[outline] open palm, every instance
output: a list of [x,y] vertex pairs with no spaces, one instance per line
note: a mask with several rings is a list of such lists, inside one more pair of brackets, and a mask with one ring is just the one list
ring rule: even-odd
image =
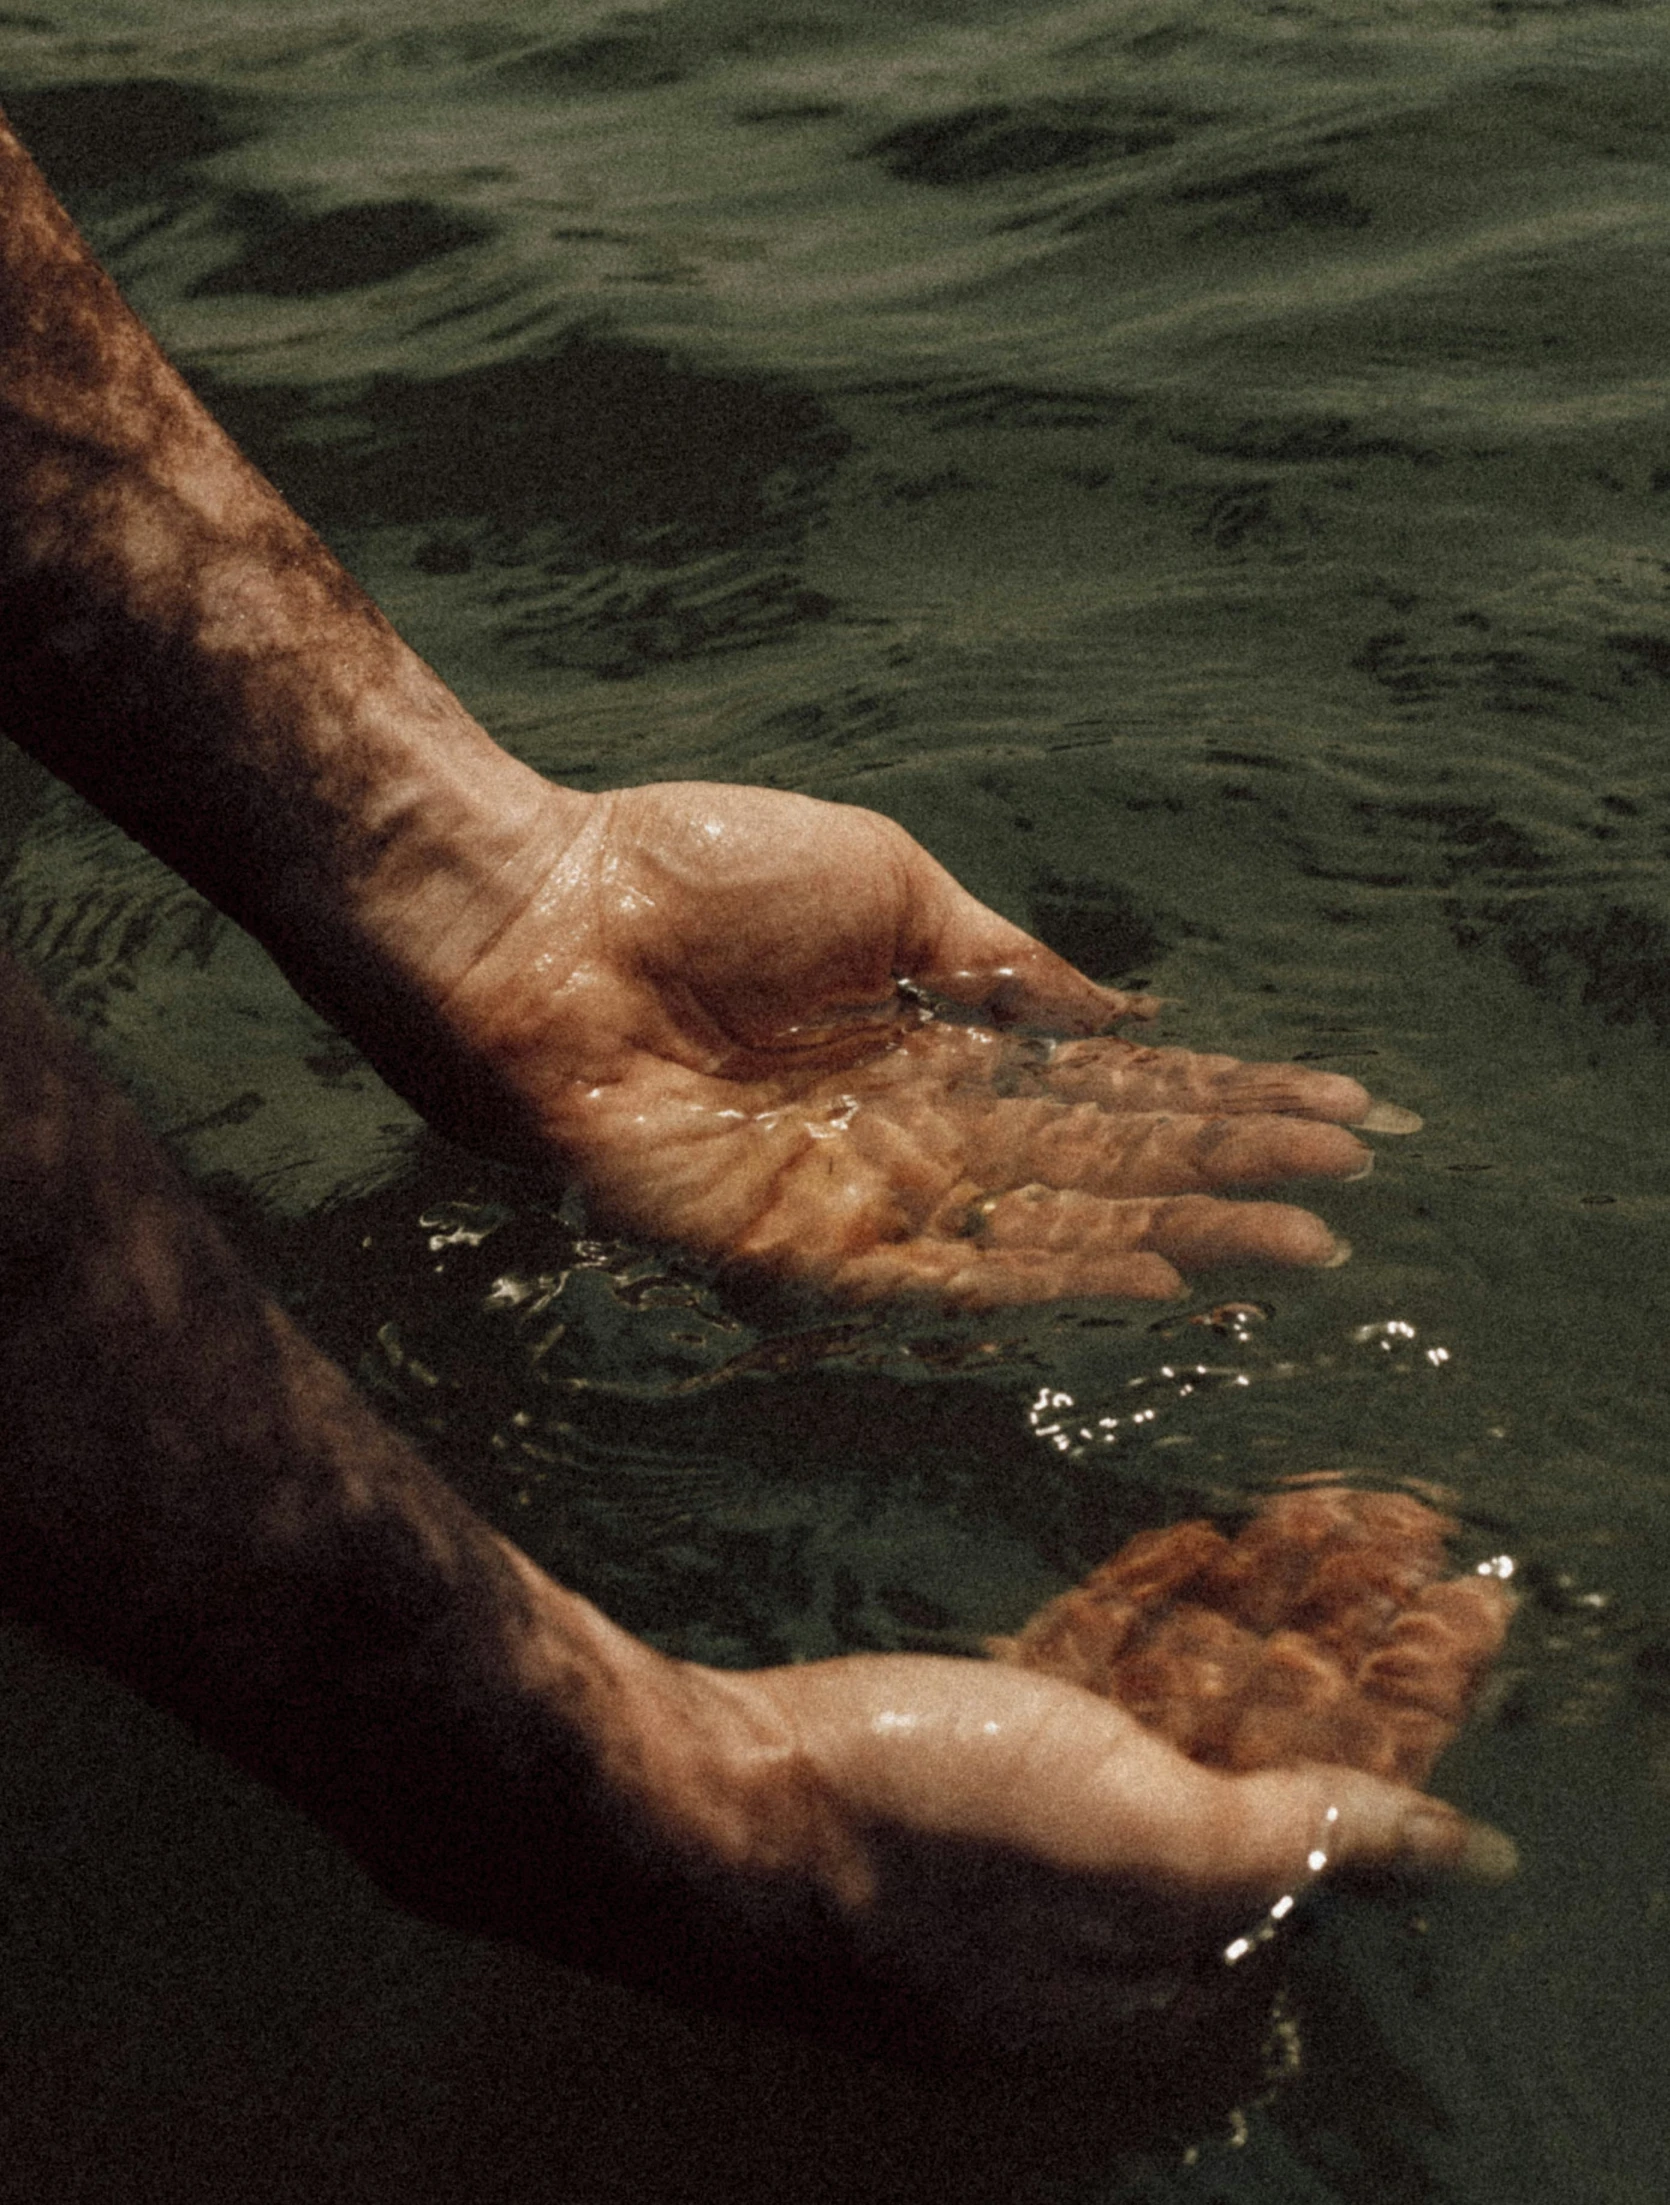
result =
[[1353,1080],[1297,1068],[1141,1046],[1108,1029],[1155,1006],[1098,986],[969,895],[899,826],[869,811],[756,788],[675,782],[601,795],[448,1001],[448,1023],[492,1084],[478,1123],[451,1129],[517,1152],[553,1155],[613,1225],[859,1300],[919,1291],[968,1307],[1073,1294],[1162,1297],[1179,1291],[1180,1273],[1230,1259],[1327,1265],[1345,1251],[1321,1220],[1285,1203],[1225,1201],[1222,1192],[1303,1177],[1352,1179],[1369,1169],[1370,1153],[1344,1126],[1396,1124]]

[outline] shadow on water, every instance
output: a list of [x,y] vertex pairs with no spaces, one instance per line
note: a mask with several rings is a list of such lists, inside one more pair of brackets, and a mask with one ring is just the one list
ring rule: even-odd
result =
[[820,400],[789,386],[683,365],[661,351],[582,329],[547,354],[502,361],[430,382],[377,375],[346,404],[287,387],[252,388],[198,375],[199,393],[256,462],[269,470],[317,525],[486,521],[512,532],[553,524],[563,530],[577,564],[630,557],[661,564],[769,539],[781,548],[804,535],[850,440]]
[[[831,616],[835,602],[803,578],[807,547],[851,438],[821,401],[789,385],[687,366],[661,351],[582,329],[551,351],[482,366],[428,383],[378,374],[347,399],[284,387],[252,388],[197,374],[200,395],[246,451],[326,536],[338,535],[351,564],[354,540],[378,529],[410,531],[403,558],[424,576],[464,576],[497,640],[534,665],[574,667],[617,680],[703,653],[750,648]],[[272,242],[286,269],[297,246],[292,231],[278,230]]]
[[1135,897],[1116,884],[1065,878],[1046,868],[1035,884],[1029,900],[1029,929],[1059,955],[1104,984],[1118,983],[1136,989],[1145,984],[1137,975],[1160,960],[1170,946],[1159,924]]
[[494,234],[492,225],[417,199],[356,203],[309,216],[296,216],[280,196],[267,193],[239,193],[226,203],[223,219],[241,233],[244,248],[239,258],[202,276],[187,288],[187,297],[254,295],[273,298],[313,298],[389,280],[468,246],[483,244]]
[[4,105],[11,121],[38,164],[79,220],[127,199],[185,193],[192,167],[256,137],[267,121],[267,102],[219,89],[154,77],[101,83],[65,83],[8,91]]
[[991,104],[900,125],[862,149],[894,176],[907,182],[954,187],[1083,168],[1171,147],[1187,120],[1161,105],[1120,107],[1117,103],[1091,98],[1064,98],[1021,105]]

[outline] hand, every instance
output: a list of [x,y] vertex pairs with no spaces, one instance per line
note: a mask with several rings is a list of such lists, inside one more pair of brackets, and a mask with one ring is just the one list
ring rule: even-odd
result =
[[1081,1293],[1160,1298],[1180,1291],[1180,1273],[1228,1260],[1330,1265],[1348,1252],[1321,1220],[1287,1204],[1220,1200],[1221,1191],[1306,1177],[1352,1179],[1370,1169],[1371,1152],[1343,1127],[1414,1124],[1334,1074],[1142,1046],[1105,1030],[1158,1006],[1098,986],[970,896],[898,826],[872,812],[761,789],[690,783],[617,791],[588,801],[555,790],[538,865],[508,868],[518,898],[443,1002],[451,1058],[397,1062],[391,1075],[434,1120],[469,1146],[558,1160],[611,1225],[859,1300],[923,1291],[965,1308]]
[[[0,960],[0,1161],[13,1199],[0,1207],[0,1388],[10,1408],[0,1499],[0,1601],[111,1669],[330,1829],[393,1894],[420,1912],[733,2015],[865,2031],[852,2041],[918,2051],[1104,2049],[1113,2022],[1135,2018],[1148,2036],[1181,1983],[1318,1864],[1500,1869],[1505,1846],[1411,1791],[1337,1767],[1230,1775],[1198,1767],[1130,1715],[1055,1679],[993,1664],[883,1655],[739,1675],[672,1661],[620,1629],[475,1518],[265,1298],[93,1064]],[[1198,1669],[1181,1689],[1211,1694]]]
[[8,607],[0,651],[9,732],[263,941],[310,1002],[348,1031],[418,1108],[466,1143],[555,1160],[620,1227],[859,1300],[920,1291],[966,1307],[1068,1294],[1171,1295],[1182,1271],[1229,1259],[1326,1265],[1346,1251],[1319,1219],[1281,1204],[1222,1202],[1221,1190],[1366,1171],[1370,1155],[1342,1126],[1377,1123],[1354,1081],[1140,1047],[1106,1030],[1155,1006],[1099,988],[972,899],[899,828],[867,811],[756,789],[673,784],[590,798],[553,787],[498,749],[214,424],[125,306],[0,118],[0,570]]
[[[660,1990],[691,1996],[678,1974],[696,1951],[742,2016],[841,2030],[859,2051],[888,2043],[929,2056],[1123,2057],[1125,2044],[1186,2029],[1236,1984],[1235,1947],[1286,1895],[1302,1891],[1322,1869],[1495,1880],[1512,1869],[1511,1846],[1438,1802],[1355,1771],[1317,1766],[1233,1776],[1200,1768],[1121,1711],[1054,1680],[988,1665],[933,1657],[862,1656],[742,1676],[690,1669],[679,1674],[719,1698],[744,1746],[707,1796],[729,1811],[710,1813],[694,1931],[664,1940]],[[792,1893],[808,1881],[819,1887],[819,1904],[797,1908]]]

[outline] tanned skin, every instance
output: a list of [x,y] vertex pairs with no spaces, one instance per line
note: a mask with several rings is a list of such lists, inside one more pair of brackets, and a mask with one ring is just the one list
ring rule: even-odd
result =
[[[891,822],[768,792],[687,786],[589,797],[553,788],[496,748],[206,416],[110,287],[16,141],[0,132],[0,718],[10,732],[249,928],[416,1104],[463,1138],[557,1164],[616,1216],[724,1259],[808,1277],[850,1296],[910,1290],[968,1303],[1070,1291],[1170,1292],[1179,1262],[1243,1253],[1328,1262],[1338,1244],[1303,1210],[1219,1200],[1211,1188],[1305,1171],[1351,1177],[1368,1152],[1333,1120],[1372,1120],[1354,1082],[1085,1038],[1056,1049],[921,1015],[920,988],[1015,1024],[1083,1036],[1140,1006],[1096,987],[973,901]],[[1106,2045],[1138,1971],[1181,1967],[1212,1934],[1301,1881],[1323,1835],[1329,1862],[1439,1872],[1499,1866],[1501,1845],[1434,1800],[1347,1770],[1220,1775],[1074,1687],[982,1663],[876,1656],[735,1676],[666,1660],[617,1629],[473,1516],[264,1297],[102,1075],[10,966],[0,1002],[0,1601],[164,1707],[319,1820],[406,1906],[712,2010],[840,2031],[844,2042],[1074,2053]]]
[[849,2043],[1075,2055],[1115,2041],[1132,1996],[1131,1970],[1181,1981],[1204,1946],[1307,1878],[1319,1843],[1335,1865],[1488,1873],[1503,1862],[1500,1842],[1437,1802],[1354,1771],[1313,1767],[1237,1777],[1198,1767],[1126,1715],[1074,1687],[996,1665],[925,1657],[862,1657],[737,1675],[661,1658],[556,1584],[478,1518],[370,1410],[249,1277],[132,1112],[13,966],[0,964],[0,1393],[8,1405],[0,1481],[0,1601],[164,1707],[332,1830],[394,1897],[417,1911],[715,2011],[839,2032]]
[[[1347,1124],[1391,1131],[1413,1122],[1338,1075],[1139,1046],[1104,1031],[1155,1006],[1098,986],[969,896],[898,826],[867,811],[759,789],[679,783],[588,795],[554,787],[497,747],[211,420],[116,293],[14,138],[0,137],[0,725],[263,941],[293,982],[434,1122],[473,1146],[557,1165],[619,1227],[857,1299],[916,1293],[968,1307],[1081,1292],[1168,1296],[1187,1270],[1232,1259],[1331,1264],[1345,1248],[1318,1218],[1280,1202],[1223,1200],[1226,1191],[1302,1177],[1356,1178],[1372,1159]],[[927,1001],[959,1005],[959,1019],[928,1016]]]

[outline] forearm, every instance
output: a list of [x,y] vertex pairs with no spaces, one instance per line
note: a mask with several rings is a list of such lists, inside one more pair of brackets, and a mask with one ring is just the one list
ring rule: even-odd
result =
[[1013,1669],[919,1657],[865,1657],[733,1677],[663,1659],[566,1592],[468,1511],[268,1302],[87,1058],[10,966],[0,964],[0,1601],[111,1670],[312,1815],[414,1912],[504,1938],[689,2004],[927,2058],[991,2051],[1168,2059],[1199,2009],[1190,1985],[1198,1959],[1219,1990],[1222,1936],[1314,1871],[1319,1831],[1333,1860],[1425,1870],[1504,1863],[1453,1811],[1352,1770],[1311,1767],[1241,1779],[1197,1766],[1089,1693]]
[[495,928],[534,813],[549,818],[554,792],[498,748],[207,414],[118,295],[23,150],[0,118],[0,726],[257,935],[327,1014],[371,987],[400,990],[408,974],[430,1002]]
[[711,1674],[664,1660],[548,1579],[481,1521],[365,1405],[263,1295],[91,1063],[10,966],[0,969],[0,1600],[173,1712],[344,1840],[391,1892],[424,1914],[519,1940],[608,1973],[703,1996],[703,1890],[727,1860],[769,1895],[775,1866],[755,1859],[760,1798],[770,1792],[778,1829],[803,1826],[781,1746]]

